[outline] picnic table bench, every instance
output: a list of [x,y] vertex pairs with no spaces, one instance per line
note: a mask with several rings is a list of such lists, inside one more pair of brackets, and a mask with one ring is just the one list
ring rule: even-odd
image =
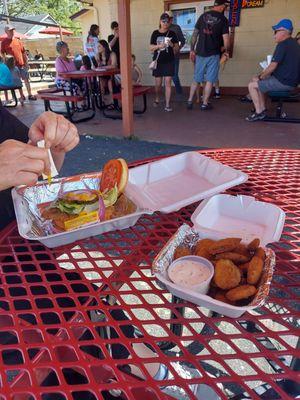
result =
[[[135,97],[139,97],[141,96],[143,100],[143,106],[141,110],[133,110],[134,114],[142,114],[146,112],[147,108],[147,94],[151,89],[151,87],[147,86],[133,86],[132,92],[133,98],[133,102]],[[115,109],[120,112],[121,112],[121,107],[117,103],[122,101],[122,93],[120,92],[116,92],[118,93],[113,93],[112,97],[115,102],[114,103]],[[113,119],[122,119],[122,115],[120,114],[112,113],[108,112],[109,108],[105,107],[103,111],[104,116]]]

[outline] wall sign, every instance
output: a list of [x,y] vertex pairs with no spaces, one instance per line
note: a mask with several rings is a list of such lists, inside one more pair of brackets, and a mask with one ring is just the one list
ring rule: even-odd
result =
[[241,13],[242,5],[243,0],[232,0],[230,1],[229,20],[229,24],[232,28],[233,27],[239,26],[240,22],[240,17]]
[[265,0],[243,0],[242,7],[243,8],[253,8],[264,7]]

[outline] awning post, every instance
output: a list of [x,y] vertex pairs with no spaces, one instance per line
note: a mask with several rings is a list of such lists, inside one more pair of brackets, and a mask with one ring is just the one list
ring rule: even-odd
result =
[[118,9],[119,31],[121,75],[122,97],[122,112],[123,134],[126,137],[133,135],[133,107],[132,84],[132,80],[131,39],[130,14],[130,0],[118,0]]

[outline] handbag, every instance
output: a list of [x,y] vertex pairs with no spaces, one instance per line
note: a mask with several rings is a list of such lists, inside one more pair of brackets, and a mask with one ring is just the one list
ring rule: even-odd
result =
[[156,57],[153,61],[150,62],[149,67],[150,70],[155,70],[157,68],[157,64],[160,52],[159,50]]

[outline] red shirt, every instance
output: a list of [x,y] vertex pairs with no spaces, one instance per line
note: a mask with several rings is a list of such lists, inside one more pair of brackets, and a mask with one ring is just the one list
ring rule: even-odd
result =
[[2,41],[1,49],[1,53],[2,53],[13,56],[15,60],[16,66],[21,67],[25,65],[24,57],[25,49],[23,45],[19,39],[15,38],[12,39],[6,38]]

